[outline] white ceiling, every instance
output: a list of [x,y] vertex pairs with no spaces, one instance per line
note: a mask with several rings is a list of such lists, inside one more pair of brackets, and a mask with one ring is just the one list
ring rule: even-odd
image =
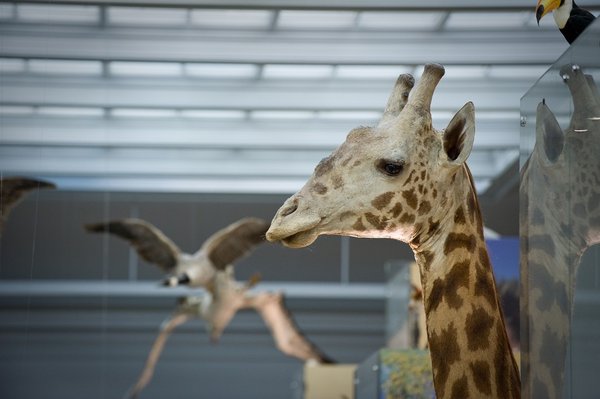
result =
[[[447,70],[433,100],[434,125],[440,130],[466,101],[474,101],[477,112],[477,135],[470,165],[481,192],[519,156],[519,98],[568,46],[548,16],[537,26],[534,16],[535,1],[429,1],[311,1],[127,1],[0,2],[0,171],[4,174],[27,174],[50,178],[66,189],[248,193],[290,193],[296,191],[311,173],[315,164],[341,143],[351,127],[376,123],[398,74],[408,72],[418,77],[424,62],[441,62]],[[596,11],[600,3],[580,1],[580,5]]]

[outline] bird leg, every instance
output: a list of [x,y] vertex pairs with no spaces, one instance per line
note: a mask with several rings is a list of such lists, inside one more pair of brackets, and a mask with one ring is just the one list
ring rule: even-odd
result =
[[125,398],[133,399],[136,398],[140,391],[149,383],[152,378],[156,364],[167,340],[170,334],[179,326],[183,324],[192,318],[192,316],[184,313],[176,313],[164,321],[160,327],[160,331],[151,349],[142,372],[138,380],[126,394]]

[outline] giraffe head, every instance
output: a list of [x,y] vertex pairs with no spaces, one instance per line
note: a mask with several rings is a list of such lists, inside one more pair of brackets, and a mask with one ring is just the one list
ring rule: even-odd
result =
[[444,207],[455,190],[445,190],[454,182],[453,176],[460,170],[464,170],[464,163],[472,147],[474,135],[474,106],[468,102],[454,117],[442,134],[433,128],[430,107],[434,90],[444,73],[443,66],[430,64],[425,66],[420,80],[410,95],[415,80],[409,75],[400,75],[390,96],[382,118],[376,127],[359,127],[352,130],[342,145],[317,165],[312,175],[302,189],[286,201],[276,214],[267,235],[269,241],[281,241],[288,247],[302,247],[310,245],[320,234],[393,238],[407,242],[435,227],[445,215]]

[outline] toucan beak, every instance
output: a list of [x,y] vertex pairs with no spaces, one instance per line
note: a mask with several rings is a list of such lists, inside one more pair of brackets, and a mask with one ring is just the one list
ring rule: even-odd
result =
[[539,23],[544,14],[545,8],[543,5],[541,5],[537,7],[536,12],[536,20],[539,27]]
[[536,8],[536,20],[539,26],[540,20],[547,14],[552,11],[556,9],[560,6],[560,0],[538,0]]

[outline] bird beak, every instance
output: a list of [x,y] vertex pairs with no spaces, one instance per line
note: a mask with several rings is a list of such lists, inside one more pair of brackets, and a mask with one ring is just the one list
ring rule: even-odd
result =
[[538,25],[540,21],[545,15],[559,7],[561,3],[560,0],[538,0],[536,8],[536,18]]

